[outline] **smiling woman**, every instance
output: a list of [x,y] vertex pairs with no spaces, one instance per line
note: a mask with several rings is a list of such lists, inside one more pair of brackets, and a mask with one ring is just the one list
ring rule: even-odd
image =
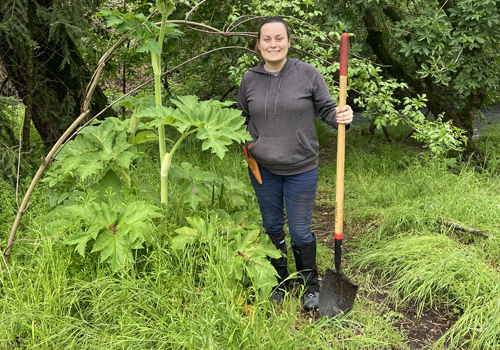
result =
[[275,21],[277,22],[263,22],[258,33],[258,38],[256,47],[256,51],[260,54],[265,63],[264,67],[267,71],[274,72],[280,71],[283,66],[284,66],[290,45],[290,39],[288,27],[281,22]]
[[319,290],[316,260],[316,239],[311,230],[311,221],[318,177],[318,167],[319,144],[316,132],[316,117],[328,124],[336,128],[338,124],[351,124],[353,116],[352,110],[349,106],[339,109],[333,100],[324,79],[316,68],[295,58],[291,58],[287,56],[291,41],[288,27],[285,21],[278,17],[269,17],[262,22],[259,29],[255,50],[263,61],[244,75],[238,94],[238,103],[246,122],[252,140],[246,143],[247,150],[257,162],[262,181],[258,182],[253,174],[249,172],[262,215],[262,224],[274,245],[283,255],[279,259],[270,259],[278,275],[277,287],[271,297],[274,302],[281,303],[289,280],[289,274],[287,268],[287,248],[285,240],[285,208],[291,242],[297,268],[304,288],[304,298],[303,302],[305,310],[313,310],[318,307]]

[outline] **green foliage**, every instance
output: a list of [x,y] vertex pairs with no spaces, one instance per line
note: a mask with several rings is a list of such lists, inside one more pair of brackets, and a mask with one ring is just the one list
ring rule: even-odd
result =
[[115,184],[120,183],[121,179],[114,175],[114,179],[110,178],[111,173],[118,174],[125,183],[130,183],[129,170],[133,160],[139,156],[136,147],[127,142],[127,123],[115,118],[108,118],[99,125],[88,127],[82,130],[79,135],[64,148],[63,148],[54,164],[41,182],[46,183],[51,190],[47,194],[51,199],[52,205],[59,205],[69,197],[73,203],[77,196],[81,194],[81,190],[85,191],[86,187],[91,184],[95,185],[102,181],[116,180]]
[[[235,142],[243,142],[249,138],[248,132],[243,124],[245,119],[241,117],[241,112],[235,109],[223,107],[231,106],[234,102],[222,102],[214,100],[204,101],[198,101],[197,96],[179,96],[175,99],[170,99],[170,103],[177,108],[160,106],[155,108],[151,99],[147,97],[136,97],[130,96],[120,101],[119,106],[133,109],[131,119],[136,118],[137,128],[140,132],[131,140],[135,144],[157,139],[153,133],[154,129],[162,129],[165,124],[176,130],[180,135],[176,141],[165,139],[174,144],[162,161],[162,177],[167,178],[173,156],[183,140],[190,135],[194,135],[197,139],[202,141],[201,151],[210,150],[222,160],[228,150],[227,146]],[[194,201],[196,197],[190,196]],[[196,204],[191,202],[192,207]]]
[[[500,259],[497,233],[499,189],[497,177],[500,168],[493,131],[483,164],[464,163],[459,159],[430,160],[429,155],[405,150],[402,144],[386,145],[374,136],[362,137],[354,130],[347,135],[349,148],[346,176],[346,224],[349,228],[346,269],[364,288],[349,319],[317,320],[301,313],[294,291],[286,294],[284,307],[275,307],[267,298],[275,276],[266,256],[279,256],[265,235],[258,234],[258,218],[247,176],[243,182],[223,175],[227,172],[243,173],[241,154],[229,151],[232,143],[245,140],[241,116],[223,103],[183,95],[158,107],[152,98],[130,97],[122,103],[133,112],[129,121],[112,120],[87,128],[61,152],[44,182],[54,211],[46,218],[52,225],[35,218],[48,209],[37,197],[21,233],[37,239],[68,231],[68,238],[39,241],[16,249],[16,263],[0,273],[3,297],[0,301],[0,342],[10,348],[112,348],[118,346],[130,348],[218,348],[286,349],[371,349],[411,347],[405,335],[396,332],[404,315],[396,310],[387,311],[371,300],[372,282],[366,275],[384,276],[391,284],[382,287],[389,291],[399,306],[416,307],[418,312],[444,305],[452,305],[460,318],[435,345],[475,349],[496,349],[498,342],[498,267]],[[418,129],[419,138],[437,155],[458,147],[461,134],[446,122],[435,121],[446,132],[437,132],[434,125],[427,124],[419,111],[428,96],[395,97],[394,89],[407,89],[401,82],[381,78],[381,70],[363,60],[351,59],[351,87],[379,127],[406,123]],[[325,16],[330,10],[321,1],[227,2],[236,18],[255,6],[263,16],[268,11],[314,20],[318,27],[324,22],[333,30],[328,36],[299,21],[290,20],[296,33],[309,40],[301,46],[316,55],[311,59],[325,75],[334,95],[337,68],[335,61],[336,47],[322,48],[311,43],[336,37],[345,25]],[[179,207],[190,206],[186,225],[179,208],[174,217],[161,215],[159,209],[140,198],[140,187],[149,185],[155,195],[154,181],[143,183],[157,167],[149,157],[139,158],[138,148],[152,154],[148,142],[158,140],[156,129],[166,125],[171,136],[171,156],[189,136],[194,147],[178,152],[180,166],[172,166],[172,195]],[[487,230],[489,239],[471,237],[435,223],[445,218]],[[431,50],[448,28],[441,23],[430,23],[426,34],[424,25],[416,20],[415,28]],[[320,205],[332,198],[332,165],[320,169]],[[430,69],[418,73],[447,81],[446,71],[456,69],[436,59]],[[242,58],[234,76],[242,73],[255,59],[251,56]],[[203,169],[218,167],[222,158],[236,169],[218,169],[218,176]],[[11,220],[15,208],[3,204],[0,217]],[[109,277],[107,268],[94,263],[98,259],[109,264],[117,274]],[[154,51],[155,44],[145,42],[145,50]],[[477,48],[481,39],[463,45]],[[2,198],[8,200],[12,194],[1,189]],[[225,21],[225,13],[217,13],[217,20]],[[181,160],[192,157],[196,166]],[[117,14],[116,26],[124,23]],[[76,253],[63,245],[74,245]],[[77,253],[87,259],[74,259]],[[425,55],[424,44],[418,54]]]
[[467,143],[467,139],[464,134],[464,130],[453,126],[451,120],[444,122],[442,121],[443,117],[439,116],[435,121],[430,121],[423,118],[417,127],[419,132],[411,136],[418,140],[423,142],[426,147],[428,147],[432,154],[438,156],[445,156],[452,152],[460,153],[464,150],[463,146]]
[[149,220],[161,216],[158,207],[146,204],[142,201],[136,201],[124,206],[112,206],[103,202],[90,201],[86,203],[59,207],[46,217],[48,221],[58,219],[55,224],[71,232],[70,236],[66,239],[65,244],[70,245],[76,245],[75,249],[83,258],[89,242],[93,242],[91,253],[100,252],[100,263],[108,262],[114,272],[128,267],[134,262],[132,250],[142,249],[149,235],[150,228]]
[[205,204],[210,197],[212,188],[216,183],[220,185],[224,182],[215,174],[211,172],[201,170],[198,166],[194,166],[184,161],[179,168],[175,166],[172,169],[172,173],[173,179],[178,183],[177,194],[181,196],[183,202],[188,203],[194,211],[197,209],[200,203],[205,202]]
[[196,137],[203,141],[202,146],[202,150],[212,149],[210,150],[222,159],[227,151],[227,146],[235,142],[241,143],[249,139],[249,136],[244,125],[244,118],[241,117],[241,111],[231,108],[221,108],[233,105],[235,102],[221,102],[214,100],[204,101],[198,102],[197,96],[181,96],[170,101],[178,107],[173,116],[174,119],[171,125],[175,126],[179,132],[184,134],[196,131]]
[[[468,1],[457,1],[450,9],[450,16],[446,15],[444,11],[437,11],[431,7],[427,7],[415,16],[406,18],[397,24],[396,38],[409,37],[406,33],[411,32],[411,40],[402,41],[400,51],[407,57],[416,57],[418,61],[423,61],[417,72],[421,78],[431,77],[439,84],[451,84],[461,96],[466,97],[480,86],[478,78],[482,76],[483,83],[481,85],[489,88],[495,86],[494,70],[488,65],[481,67],[476,65],[487,57],[480,55],[474,55],[475,57],[465,61],[459,56],[457,58],[458,49],[468,52],[481,48],[497,28],[499,23],[497,11],[493,2],[472,7]],[[469,79],[464,74],[460,75],[470,82],[466,84],[463,79],[457,84],[451,79],[454,73],[458,74],[464,67],[470,74]],[[470,85],[474,81],[474,85]]]
[[[361,268],[365,268],[369,265],[385,272],[385,277],[395,281],[392,287],[394,299],[401,295],[401,303],[410,300],[415,304],[418,313],[422,312],[424,308],[433,308],[436,304],[449,303],[464,312],[459,321],[437,342],[441,345],[450,340],[452,345],[457,347],[461,344],[469,344],[469,348],[476,349],[490,349],[498,342],[497,333],[499,325],[494,316],[498,310],[500,295],[498,288],[500,281],[497,273],[490,268],[481,255],[463,246],[449,237],[442,235],[415,234],[410,237],[404,237],[388,242],[381,248],[371,252],[365,251],[356,262]],[[472,324],[476,330],[470,332]]]
[[[222,159],[233,141],[243,142],[248,137],[239,111],[222,107],[233,104],[216,101],[198,102],[197,97],[185,96],[171,102],[178,108],[165,107],[157,108],[151,107],[151,99],[131,97],[122,101],[122,106],[133,107],[132,123],[109,117],[97,126],[87,127],[61,151],[54,165],[43,180],[51,190],[48,195],[53,206],[60,205],[49,215],[49,219],[59,218],[56,224],[61,231],[69,230],[71,234],[66,243],[76,246],[77,251],[84,257],[89,242],[94,242],[91,253],[101,252],[101,262],[109,262],[114,272],[127,266],[134,260],[130,251],[142,248],[147,236],[150,220],[159,216],[157,208],[140,201],[128,199],[131,183],[129,170],[139,154],[135,145],[156,139],[151,129],[166,124],[176,127],[181,136],[168,156],[172,154],[186,135],[196,133],[196,137],[202,141],[202,150],[210,149]],[[180,196],[179,206],[188,203],[194,211],[202,201],[211,202],[228,209],[230,201],[232,210],[243,204],[236,199],[232,202],[224,192],[225,186],[222,180],[214,174],[203,171],[185,162],[175,173],[178,184],[177,191]],[[237,193],[238,188],[234,180],[228,179],[231,193]],[[128,127],[132,124],[132,129],[141,130],[135,137],[128,137]],[[220,186],[219,200],[215,200],[215,183]]]
[[0,104],[0,175],[0,179],[8,181],[12,187],[14,187],[17,173],[17,166],[19,159],[18,148],[19,148],[17,139],[12,128],[12,120],[9,115],[13,107]]
[[[355,281],[363,279],[367,274],[376,276],[377,290],[385,290],[400,312],[408,307],[424,314],[430,309],[447,307],[455,312],[458,321],[434,344],[437,349],[445,345],[454,348],[494,349],[498,341],[498,325],[496,315],[499,297],[497,268],[500,260],[497,222],[500,218],[497,209],[497,203],[500,198],[500,188],[497,183],[498,171],[498,153],[488,147],[488,156],[480,163],[455,159],[433,159],[397,142],[393,145],[382,145],[375,136],[361,137],[348,132],[346,141],[351,151],[346,157],[345,204],[346,226],[350,233],[347,242],[351,250],[346,260],[351,262],[349,275]],[[333,166],[328,165],[321,169],[318,193],[324,193],[317,204],[334,206],[334,196],[330,189],[334,170]],[[450,221],[482,231],[490,237],[475,237],[472,233],[458,231],[442,223]],[[496,140],[492,134],[478,138],[478,144],[487,141],[491,147]],[[356,271],[363,271],[363,277],[356,275]],[[368,289],[371,282],[363,282]]]
[[50,199],[52,206],[58,205],[46,218],[53,221],[53,226],[63,232],[68,230],[71,234],[65,242],[69,245],[76,245],[75,249],[83,258],[89,242],[93,242],[91,253],[100,252],[100,261],[109,263],[113,271],[129,267],[134,260],[131,251],[143,248],[143,244],[147,239],[150,228],[149,220],[160,216],[158,208],[143,201],[128,200],[126,195],[131,183],[129,171],[133,162],[139,155],[136,148],[128,142],[127,123],[115,118],[108,118],[98,125],[87,127],[61,151],[55,163],[42,181],[47,184],[50,191],[46,194]]
[[7,227],[14,220],[16,211],[15,205],[15,201],[13,201],[14,193],[10,184],[5,180],[0,178],[0,224],[2,224],[2,227]]
[[[168,214],[154,219],[155,226],[144,232],[146,249],[133,251],[134,263],[112,275],[108,266],[97,264],[102,251],[91,253],[95,240],[88,241],[84,260],[64,243],[68,237],[45,239],[60,232],[41,217],[50,207],[36,193],[20,229],[19,238],[41,239],[35,242],[17,241],[8,270],[0,270],[3,283],[0,307],[0,345],[9,348],[23,347],[40,349],[69,348],[109,349],[118,347],[137,348],[203,349],[210,343],[216,348],[281,349],[401,349],[415,347],[418,343],[399,327],[409,320],[405,314],[420,309],[425,315],[432,304],[432,312],[441,312],[447,306],[456,313],[447,332],[431,347],[496,349],[498,342],[498,268],[500,259],[498,232],[500,190],[499,173],[498,126],[493,125],[476,142],[486,150],[481,162],[455,160],[437,161],[418,148],[411,148],[397,140],[388,145],[378,134],[363,137],[355,127],[347,135],[344,272],[361,286],[354,309],[347,317],[327,321],[301,311],[297,291],[286,293],[283,306],[273,305],[249,276],[255,260],[250,253],[260,239],[267,250],[266,236],[252,236],[260,219],[255,199],[244,196],[247,205],[224,212],[201,206],[187,214],[192,222],[179,225]],[[243,183],[251,193],[239,147],[233,144],[223,161],[209,152],[178,151],[179,164],[188,161],[199,167],[199,173],[209,168],[221,178],[229,172],[243,179],[234,186],[236,198]],[[138,146],[147,154],[134,162],[136,170],[130,173],[131,183],[140,182],[150,186],[153,197],[158,189],[155,173],[157,168],[156,151],[145,143]],[[334,164],[328,162],[320,168],[317,203],[326,214],[334,205]],[[80,205],[100,201],[98,216],[104,215],[103,206],[118,208],[108,186],[91,183],[92,190],[82,188]],[[1,227],[12,220],[16,210],[11,194],[1,182],[0,219]],[[490,238],[478,237],[435,223],[444,218],[483,230]],[[119,182],[124,190],[122,209],[114,211],[118,220],[126,205],[141,201],[131,195],[125,182],[114,172],[103,177]],[[319,271],[332,266],[332,250],[320,244]],[[224,178],[225,194],[233,201],[231,181]],[[386,293],[398,303],[380,303],[380,293]],[[319,237],[330,230],[318,224],[315,229]],[[176,177],[172,184],[172,197],[178,197]],[[396,135],[407,133],[407,128],[395,127]],[[410,320],[417,327],[428,318]],[[361,270],[359,261],[373,263]],[[181,226],[187,232],[175,232]],[[111,230],[102,225],[103,232]],[[76,215],[69,218],[76,223]]]
[[224,275],[219,277],[225,281],[228,289],[246,288],[250,280],[253,291],[260,293],[260,299],[265,299],[270,293],[276,282],[276,273],[267,257],[278,258],[281,254],[265,234],[260,234],[260,228],[254,224],[250,224],[242,217],[240,212],[241,221],[230,221],[220,222],[216,217],[208,221],[201,218],[186,218],[190,226],[182,227],[175,230],[178,236],[173,239],[172,244],[173,249],[180,250],[189,249],[189,245],[200,244],[207,247],[209,258],[212,264],[222,265],[222,271],[226,271]]
[[[131,30],[128,37],[133,41],[136,52],[145,53],[155,53],[160,56],[161,52],[161,47],[156,38],[161,28],[153,22],[147,20],[145,15],[141,13],[133,14],[135,13],[130,12],[123,14],[122,12],[105,8],[96,14],[97,17],[106,17],[106,25],[109,27],[114,27],[120,34],[124,34]],[[176,29],[177,26],[173,24],[166,24],[165,29],[165,35],[174,37],[178,36],[182,33]]]

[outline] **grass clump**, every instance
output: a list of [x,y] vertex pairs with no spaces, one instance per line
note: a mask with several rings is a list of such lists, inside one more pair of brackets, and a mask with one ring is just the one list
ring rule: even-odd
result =
[[[447,346],[451,348],[465,347],[473,349],[496,349],[499,341],[498,314],[500,279],[498,275],[499,258],[498,233],[500,191],[498,179],[498,150],[487,142],[488,151],[482,160],[432,159],[405,147],[377,145],[377,152],[366,152],[367,147],[352,149],[346,161],[346,214],[347,226],[368,228],[364,233],[355,233],[354,250],[348,258],[356,268],[378,274],[382,280],[388,281],[387,287],[390,292],[390,298],[395,306],[415,307],[419,316],[425,310],[445,305],[450,306],[461,317],[434,345],[435,349]],[[443,222],[451,222],[481,230],[487,234],[488,238],[475,236],[467,232],[456,231]]]

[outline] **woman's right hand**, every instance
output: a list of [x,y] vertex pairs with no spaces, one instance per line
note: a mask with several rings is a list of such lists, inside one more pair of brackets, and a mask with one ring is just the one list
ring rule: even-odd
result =
[[336,120],[337,124],[348,124],[352,123],[353,119],[353,111],[349,105],[345,105],[341,110],[339,107],[336,107]]

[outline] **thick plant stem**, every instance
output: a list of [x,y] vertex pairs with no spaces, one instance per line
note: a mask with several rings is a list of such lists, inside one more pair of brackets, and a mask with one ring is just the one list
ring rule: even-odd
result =
[[171,161],[176,150],[185,138],[198,130],[197,128],[184,133],[177,141],[172,149],[169,153],[166,153],[162,159],[161,166],[161,203],[167,206],[168,204],[168,182],[167,182],[169,171],[171,165]]
[[[159,143],[160,160],[161,158],[162,160],[166,152],[165,141],[165,133],[163,124],[158,127]],[[162,105],[161,100],[161,90],[160,79],[160,75],[155,74],[155,89],[156,103],[156,107],[158,108]]]
[[168,175],[171,164],[171,160],[173,155],[174,154],[170,152],[165,154],[164,158],[162,158],[161,167],[161,203],[167,207],[168,205]]
[[[162,105],[161,76],[161,50],[164,38],[166,22],[167,16],[162,15],[162,19],[158,41],[160,48],[160,55],[153,52],[151,53],[152,57],[152,62],[154,74],[155,84],[155,96],[156,108],[160,108]],[[165,160],[166,153],[165,140],[165,133],[163,124],[158,127],[159,143],[159,149],[162,173],[163,173],[163,164]],[[161,190],[160,195],[162,204],[167,205],[168,186],[167,182],[167,178],[162,175],[161,178]]]

